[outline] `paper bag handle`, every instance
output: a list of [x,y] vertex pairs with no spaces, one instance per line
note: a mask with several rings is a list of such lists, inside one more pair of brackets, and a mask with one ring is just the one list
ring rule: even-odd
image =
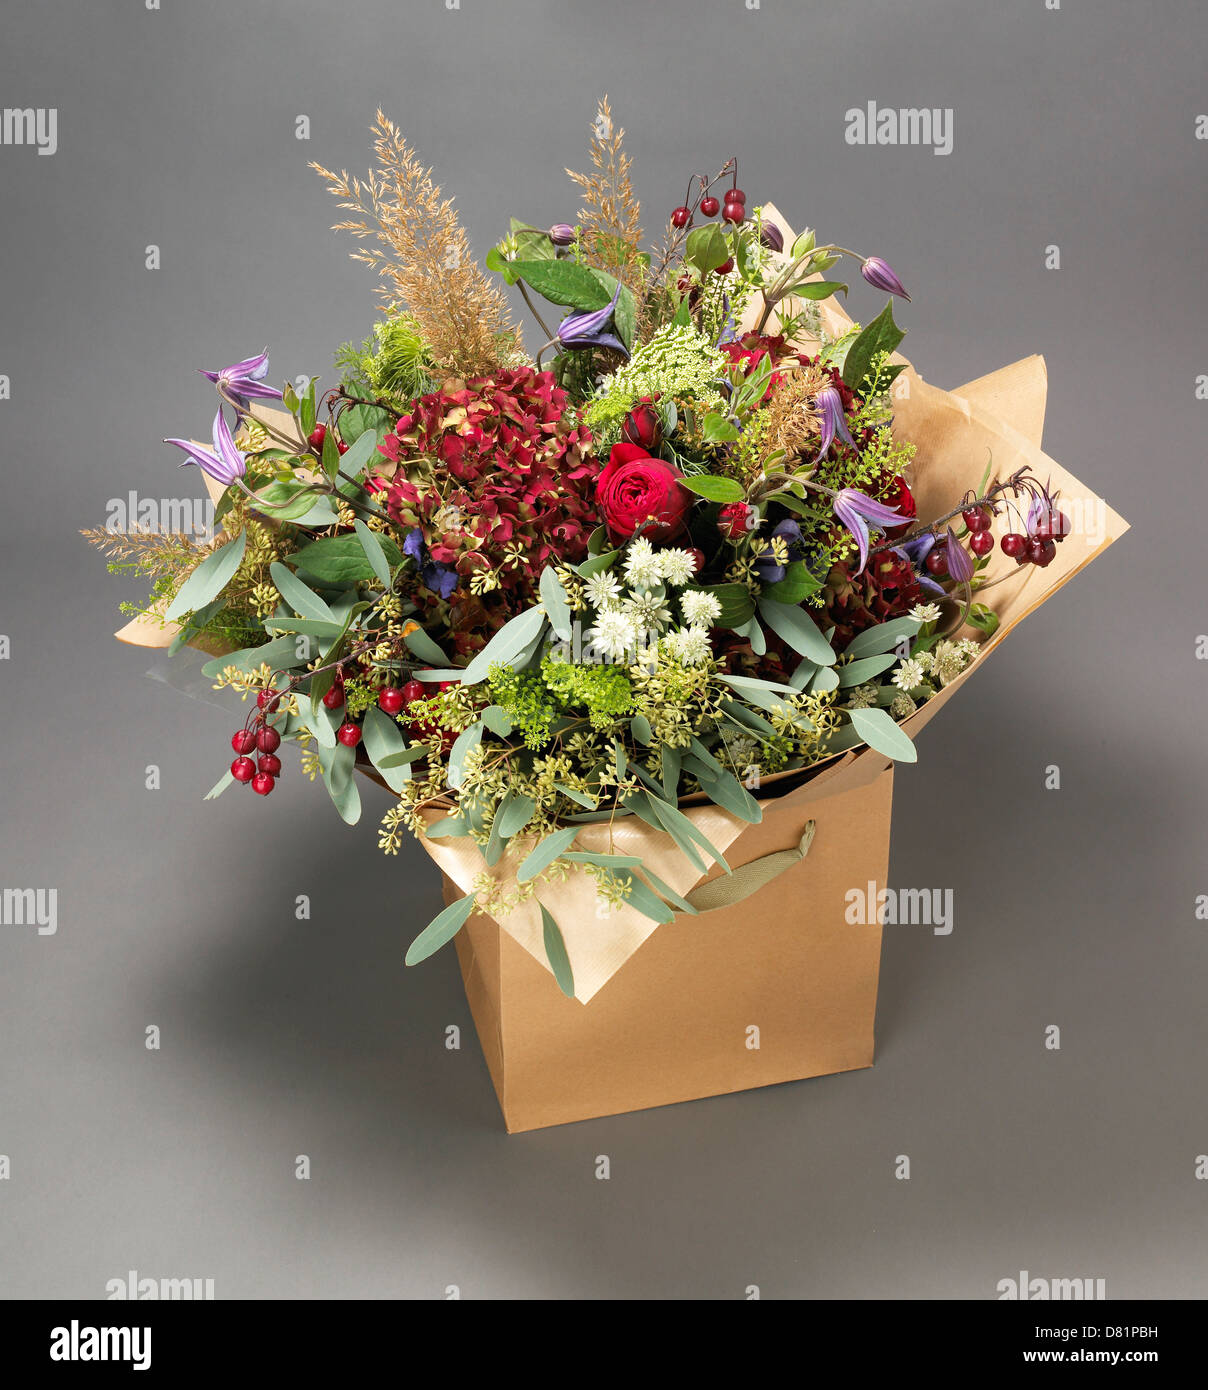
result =
[[735,905],[764,887],[782,873],[805,857],[814,838],[816,822],[809,820],[797,846],[774,852],[739,867],[731,873],[706,882],[687,894],[685,900],[700,913]]

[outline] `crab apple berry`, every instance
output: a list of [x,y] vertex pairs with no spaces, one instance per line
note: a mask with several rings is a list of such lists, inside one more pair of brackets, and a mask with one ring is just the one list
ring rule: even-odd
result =
[[308,444],[316,451],[321,451],[326,437],[327,429],[326,424],[318,424],[307,437]]
[[682,228],[687,225],[691,215],[690,209],[686,206],[681,205],[673,210],[671,217],[672,225],[677,228]]
[[250,757],[240,756],[233,761],[230,767],[231,774],[239,783],[248,783],[256,773],[256,766]]
[[361,731],[358,725],[350,721],[345,721],[336,732],[336,739],[345,746],[354,747],[358,744],[361,738]]
[[326,692],[322,698],[323,705],[330,710],[338,709],[344,704],[345,696],[342,684],[337,683]]
[[715,216],[719,209],[720,205],[718,198],[710,194],[702,198],[699,205],[702,215],[709,217]]
[[384,687],[379,694],[377,703],[382,711],[391,716],[396,715],[401,711],[406,701],[402,690],[394,687]]
[[1052,539],[1033,539],[1028,546],[1028,559],[1034,564],[1040,567],[1046,567],[1055,558],[1056,546]]
[[339,454],[342,455],[348,451],[349,445],[342,440],[337,440],[337,449]]
[[423,683],[411,678],[402,688],[401,692],[405,704],[410,705],[427,697],[427,689]]
[[271,688],[267,688],[260,691],[257,696],[257,705],[261,710],[274,711],[280,703],[280,693]]
[[254,792],[260,795],[269,795],[275,786],[275,778],[265,772],[258,772],[252,779],[251,784]]
[[753,529],[752,522],[753,510],[747,503],[730,503],[722,507],[718,514],[718,526],[723,535],[730,539],[738,539]]
[[726,191],[725,196],[726,201],[737,203],[741,205],[745,205],[746,199],[745,191],[736,186]]
[[723,219],[733,224],[741,224],[746,217],[744,204],[727,200],[723,207]]
[[256,736],[256,747],[260,753],[275,753],[280,746],[281,738],[277,730],[269,726],[262,727]]
[[693,557],[694,563],[694,573],[700,575],[704,570],[707,560],[703,550],[692,546],[687,552]]
[[1004,554],[1021,562],[1026,556],[1028,542],[1026,537],[1020,533],[1008,532],[1001,537],[1000,546]]
[[237,731],[231,738],[231,745],[235,752],[242,755],[252,752],[256,745],[256,735],[250,730],[245,728]]
[[734,257],[730,257],[715,269],[715,274],[720,276],[728,274],[734,269]]
[[979,507],[963,510],[962,517],[970,533],[976,533],[988,530],[991,525],[991,517]]
[[975,556],[982,557],[990,553],[994,547],[993,535],[987,530],[973,532],[969,539],[969,548]]
[[945,548],[937,546],[930,551],[925,560],[925,567],[932,576],[940,577],[948,573],[948,560]]
[[257,760],[257,770],[275,778],[281,774],[282,764],[280,758],[271,753],[260,754]]

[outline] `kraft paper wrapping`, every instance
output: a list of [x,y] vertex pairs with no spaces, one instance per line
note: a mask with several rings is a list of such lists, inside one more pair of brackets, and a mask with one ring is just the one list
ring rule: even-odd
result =
[[[893,386],[895,432],[918,446],[910,480],[921,520],[944,514],[979,480],[992,457],[995,475],[1003,477],[1025,465],[1054,491],[1061,489],[1063,507],[1075,526],[1048,567],[1018,566],[996,548],[986,574],[991,579],[1009,576],[978,597],[998,614],[1000,625],[971,666],[902,724],[913,738],[1018,624],[1129,529],[1123,518],[1040,448],[1048,384],[1043,358],[1029,357],[950,392],[927,383],[899,353],[894,356],[908,365]],[[541,884],[538,894],[563,931],[579,1002],[588,1002],[658,927],[633,908],[599,909],[594,879],[573,867],[565,880]],[[802,785],[799,773],[765,779],[765,790],[780,780],[794,779],[792,788],[766,804],[807,810],[810,804],[870,784],[890,763],[884,756],[865,746],[822,761]],[[629,816],[612,826],[611,851],[639,856],[680,895],[691,891],[704,877],[684,858],[671,839]],[[420,843],[452,883],[465,893],[482,872],[507,885],[533,842],[517,842],[492,870],[473,841],[420,838]],[[548,971],[539,908],[532,902],[500,916],[499,926]],[[683,811],[723,854],[751,827],[712,805],[692,805],[690,798]],[[151,648],[165,648],[179,629],[152,616],[136,619],[116,634],[122,641]],[[583,826],[575,848],[595,852],[609,851],[609,830],[605,823]],[[841,335],[851,321],[838,304],[829,299],[819,305],[826,334]],[[777,210],[768,204],[764,212],[784,230],[786,247],[794,236]],[[751,305],[739,328],[753,328],[760,305]],[[222,490],[206,478],[206,486],[216,501]],[[266,411],[276,424],[290,418]]]

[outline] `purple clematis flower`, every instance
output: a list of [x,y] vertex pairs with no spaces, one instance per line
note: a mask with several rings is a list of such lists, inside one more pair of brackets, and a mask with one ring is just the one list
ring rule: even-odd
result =
[[945,551],[948,563],[948,572],[951,578],[958,583],[967,583],[973,578],[975,567],[973,559],[960,543],[951,527],[947,528]]
[[219,388],[246,407],[250,399],[282,399],[282,392],[262,384],[270,368],[267,347],[262,353],[226,367],[215,373],[200,368],[202,374]]
[[723,322],[715,346],[720,347],[724,344],[739,341],[739,336],[736,330],[736,325],[733,315],[730,301],[728,296],[724,291],[722,296]]
[[842,397],[838,389],[833,386],[824,386],[816,393],[815,400],[820,418],[822,436],[820,448],[815,462],[821,461],[826,455],[836,437],[855,447],[844,413]]
[[573,313],[564,318],[557,329],[557,338],[563,348],[574,349],[604,347],[619,351],[628,357],[630,352],[616,334],[610,331],[610,327],[615,327],[614,316],[620,293],[621,285],[620,280],[608,305],[598,310]]
[[845,488],[836,494],[833,504],[834,515],[853,533],[859,549],[860,564],[857,573],[862,572],[866,566],[869,549],[869,523],[880,528],[900,524],[903,519],[901,512],[878,501],[855,489]]
[[409,532],[404,542],[404,552],[414,560],[423,584],[446,601],[458,584],[458,574],[453,568],[432,560],[423,539],[421,531],[417,528]]
[[214,446],[213,453],[188,440],[176,438],[165,439],[164,442],[183,449],[188,455],[181,466],[193,464],[201,468],[204,473],[225,486],[229,486],[246,475],[245,455],[236,448],[221,407],[214,418],[212,437]]
[[[777,583],[784,579],[786,574],[786,566],[776,562],[770,544],[754,561],[754,567],[764,585]],[[800,527],[797,522],[786,519],[778,523],[769,534],[768,538],[781,537],[786,543],[790,560],[797,558],[804,545]]]
[[925,559],[936,544],[936,538],[932,532],[926,532],[894,548],[895,552],[907,560],[915,570],[917,582],[924,591],[937,597],[947,597],[947,593],[925,568]]
[[861,273],[864,279],[875,288],[903,298],[909,302],[910,298],[897,275],[885,261],[878,257],[873,256],[866,259],[861,266]]

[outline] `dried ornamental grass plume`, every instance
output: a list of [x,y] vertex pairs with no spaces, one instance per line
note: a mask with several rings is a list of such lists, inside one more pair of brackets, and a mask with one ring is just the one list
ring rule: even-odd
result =
[[579,213],[586,259],[591,264],[615,273],[635,290],[641,287],[642,280],[640,207],[630,181],[631,158],[621,150],[624,130],[614,126],[608,98],[606,94],[600,101],[594,123],[590,154],[596,173],[588,175],[565,170],[582,191],[583,203]]
[[393,123],[379,109],[374,129],[378,166],[365,181],[312,164],[344,208],[361,215],[334,225],[361,239],[376,239],[386,250],[369,248],[353,253],[353,258],[372,267],[390,283],[380,291],[389,305],[406,309],[414,318],[435,362],[451,376],[466,377],[485,374],[511,360],[519,350],[519,332],[513,325],[505,295],[474,262],[467,237],[450,200],[446,199]]

